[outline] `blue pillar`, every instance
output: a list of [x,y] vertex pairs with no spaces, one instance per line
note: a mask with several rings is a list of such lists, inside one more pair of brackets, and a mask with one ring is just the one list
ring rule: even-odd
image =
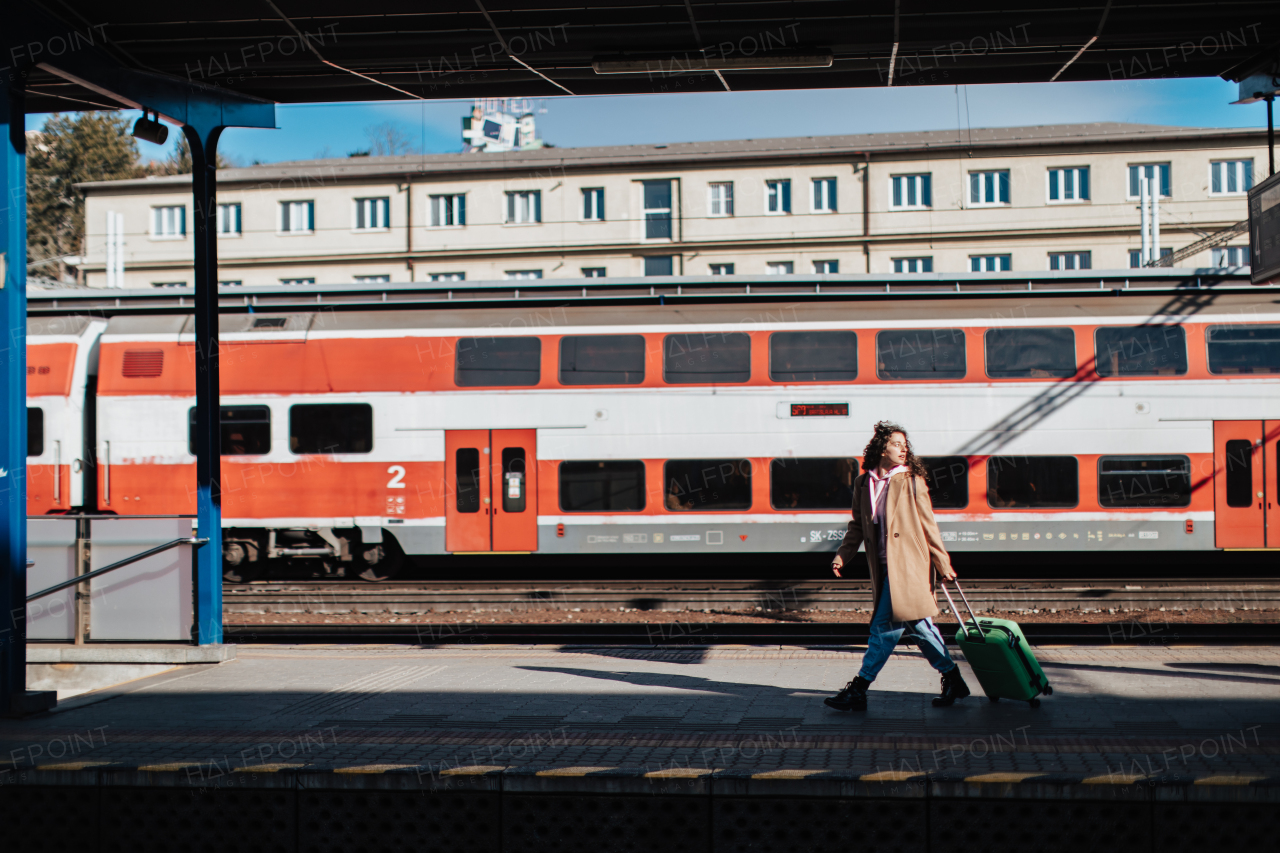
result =
[[223,128],[219,126],[207,128],[188,125],[182,128],[192,150],[193,186],[196,390],[196,438],[198,535],[210,541],[197,549],[196,642],[202,644],[222,643],[222,551],[220,465],[220,394],[216,206],[216,146]]
[[3,256],[3,287],[0,291],[0,408],[0,617],[0,716],[10,713],[18,699],[25,697],[26,641],[25,608],[26,584],[26,461],[27,439],[26,406],[26,248],[25,119],[21,92],[0,84],[0,189],[0,252]]

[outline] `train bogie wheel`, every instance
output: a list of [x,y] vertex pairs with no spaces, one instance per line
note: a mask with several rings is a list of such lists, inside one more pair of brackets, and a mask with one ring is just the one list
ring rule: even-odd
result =
[[397,542],[389,536],[384,536],[384,541],[380,544],[367,546],[363,549],[359,577],[364,580],[375,583],[388,581],[395,578],[404,569],[405,557]]

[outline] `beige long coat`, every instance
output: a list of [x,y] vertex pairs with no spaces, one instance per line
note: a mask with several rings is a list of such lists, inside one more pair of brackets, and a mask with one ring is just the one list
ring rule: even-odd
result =
[[[934,589],[934,571],[950,567],[949,557],[942,542],[925,481],[917,476],[913,496],[909,471],[896,473],[889,481],[886,503],[887,543],[887,573],[893,608],[893,618],[897,621],[914,621],[939,615]],[[853,482],[854,499],[851,522],[838,552],[846,567],[864,541],[871,577],[874,600],[878,600],[878,565],[880,544],[875,534],[867,473],[862,473]]]

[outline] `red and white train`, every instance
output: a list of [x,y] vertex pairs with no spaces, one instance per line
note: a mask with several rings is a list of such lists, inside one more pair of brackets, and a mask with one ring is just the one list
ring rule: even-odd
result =
[[[276,557],[315,557],[333,572],[377,578],[392,574],[400,555],[491,552],[621,553],[830,551],[842,536],[858,457],[876,420],[904,423],[932,471],[934,500],[948,548],[985,551],[1142,551],[1280,547],[1280,309],[1264,294],[1234,293],[1181,301],[1147,295],[774,304],[418,310],[225,315],[221,318],[223,536],[229,577],[254,575]],[[30,512],[194,513],[195,465],[189,438],[195,390],[192,318],[170,315],[32,319],[29,339]]]

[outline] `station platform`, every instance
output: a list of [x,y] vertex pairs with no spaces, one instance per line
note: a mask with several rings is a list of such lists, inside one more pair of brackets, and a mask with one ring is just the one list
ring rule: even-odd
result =
[[1040,705],[987,701],[963,662],[975,695],[950,708],[932,708],[939,680],[917,652],[899,649],[873,687],[867,713],[835,713],[820,702],[855,675],[862,650],[856,647],[243,646],[225,663],[168,672],[72,698],[52,713],[0,723],[0,812],[8,842],[61,850],[92,842],[102,849],[414,850],[463,845],[476,850],[829,850],[835,847],[911,851],[971,849],[1169,851],[1271,845],[1271,818],[1280,800],[1280,650],[1263,647],[1062,647],[1037,650],[1055,692]]

